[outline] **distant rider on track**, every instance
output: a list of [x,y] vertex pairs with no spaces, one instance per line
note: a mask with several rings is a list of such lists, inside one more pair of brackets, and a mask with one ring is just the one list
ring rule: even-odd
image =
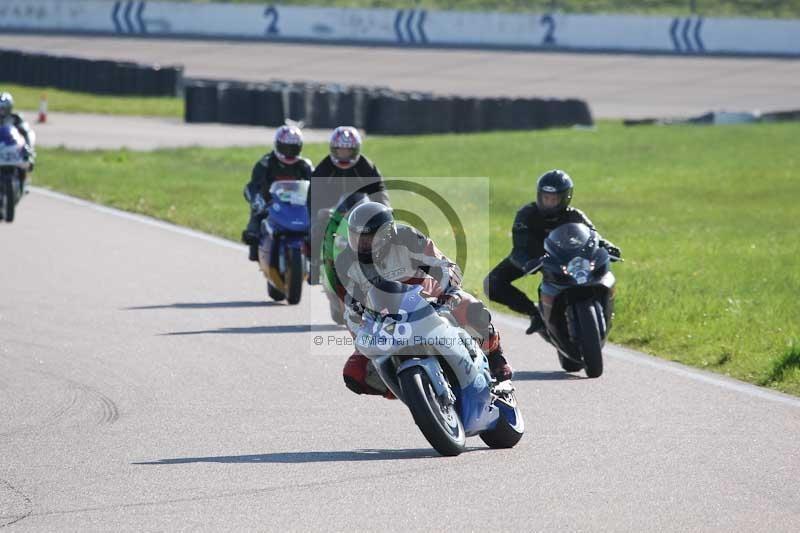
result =
[[[341,197],[357,190],[368,195],[371,200],[389,206],[389,198],[381,174],[376,165],[361,153],[362,139],[357,129],[350,126],[338,126],[332,133],[329,143],[329,154],[319,162],[312,175],[310,196],[312,196],[311,204],[319,210],[326,208],[334,208]],[[320,248],[328,220],[327,212],[323,211],[321,215],[312,213],[312,217],[317,218],[311,229],[312,258],[311,262],[310,283],[318,284],[320,265]]]
[[32,171],[34,167],[34,152],[36,136],[28,123],[24,120],[20,114],[13,112],[14,104],[14,100],[11,94],[6,91],[0,94],[0,126],[13,126],[21,135],[25,141],[28,160],[30,165],[28,170],[21,170],[20,178],[23,190],[26,190],[26,183],[27,173]]
[[260,238],[260,230],[261,224],[268,214],[266,207],[270,198],[269,189],[273,182],[279,180],[310,180],[313,168],[309,159],[300,157],[303,145],[303,136],[301,131],[297,126],[285,125],[277,129],[275,134],[273,150],[263,156],[254,166],[249,183],[245,186],[244,195],[251,207],[249,221],[242,235],[242,241],[250,246],[249,257],[251,261],[258,261],[258,245]]

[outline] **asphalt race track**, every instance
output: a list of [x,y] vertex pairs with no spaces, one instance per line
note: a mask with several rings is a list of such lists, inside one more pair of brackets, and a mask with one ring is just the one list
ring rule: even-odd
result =
[[800,61],[788,59],[758,59],[632,55],[545,53],[497,51],[410,49],[293,44],[183,40],[154,40],[127,38],[6,34],[0,36],[0,48],[6,48],[83,57],[185,65],[189,77],[263,81],[269,79],[300,80],[389,87],[399,90],[415,90],[481,96],[579,97],[588,101],[595,117],[608,118],[688,116],[715,110],[739,111],[797,109],[800,105]]
[[[36,132],[38,147],[62,147],[75,150],[111,149],[150,150],[196,146],[206,147],[255,146],[271,146],[274,135],[274,128],[219,124],[188,124],[177,118],[127,116],[69,113],[49,113],[45,124],[34,124],[36,111],[28,110],[23,113]],[[331,132],[327,130],[303,129],[305,142],[327,142]]]
[[475,438],[470,451],[456,458],[435,457],[401,402],[353,395],[342,384],[340,369],[346,355],[313,355],[312,336],[342,335],[342,330],[320,322],[309,332],[311,305],[320,305],[320,292],[310,290],[299,307],[263,303],[263,281],[240,245],[36,190],[21,201],[16,222],[0,227],[0,522],[14,530],[428,530],[547,530],[796,531],[800,518],[799,399],[611,348],[604,377],[591,381],[562,374],[551,349],[523,334],[517,320],[501,319],[504,344],[517,371],[518,395],[526,417],[527,433],[516,449],[489,451]]

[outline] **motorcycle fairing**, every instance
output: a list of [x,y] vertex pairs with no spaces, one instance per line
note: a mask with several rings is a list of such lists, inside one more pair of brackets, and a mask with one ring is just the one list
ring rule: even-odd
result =
[[[458,412],[467,436],[494,428],[500,415],[498,408],[492,405],[491,382],[487,359],[476,345],[475,359],[467,347],[475,343],[460,327],[454,326],[450,321],[437,313],[423,312],[422,306],[432,306],[425,299],[420,297],[421,287],[410,287],[402,295],[394,295],[395,302],[388,302],[390,313],[382,317],[369,315],[356,334],[356,345],[361,353],[373,360],[373,364],[386,384],[398,398],[403,399],[402,391],[396,392],[399,386],[396,376],[405,369],[418,366],[426,372],[438,396],[450,395],[444,379],[445,373],[441,363],[447,364],[447,374],[453,378],[450,383]],[[417,346],[411,343],[405,346],[394,336],[396,329],[392,326],[409,317],[420,317],[404,324],[411,326],[407,334],[413,339],[426,338],[430,343]],[[392,357],[407,358],[395,367],[392,361]],[[382,337],[389,340],[383,343],[375,341]],[[430,344],[432,338],[436,344]]]

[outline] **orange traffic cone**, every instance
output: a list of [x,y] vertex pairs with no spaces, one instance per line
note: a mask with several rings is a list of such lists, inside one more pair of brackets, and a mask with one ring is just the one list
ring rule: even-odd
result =
[[38,123],[46,123],[47,119],[47,113],[48,109],[47,98],[46,93],[43,93],[40,100],[39,110],[38,117]]

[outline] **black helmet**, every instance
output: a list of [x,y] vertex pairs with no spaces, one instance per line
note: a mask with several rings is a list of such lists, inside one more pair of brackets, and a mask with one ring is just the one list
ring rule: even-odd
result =
[[564,171],[555,169],[547,172],[538,179],[537,188],[537,199],[536,204],[540,213],[546,218],[555,218],[562,214],[570,204],[573,193],[573,182],[569,175]]
[[381,259],[388,250],[389,245],[397,233],[396,226],[391,209],[380,203],[370,201],[358,205],[350,214],[348,218],[348,241],[350,246],[358,255],[359,261],[363,263],[372,263],[374,259]]

